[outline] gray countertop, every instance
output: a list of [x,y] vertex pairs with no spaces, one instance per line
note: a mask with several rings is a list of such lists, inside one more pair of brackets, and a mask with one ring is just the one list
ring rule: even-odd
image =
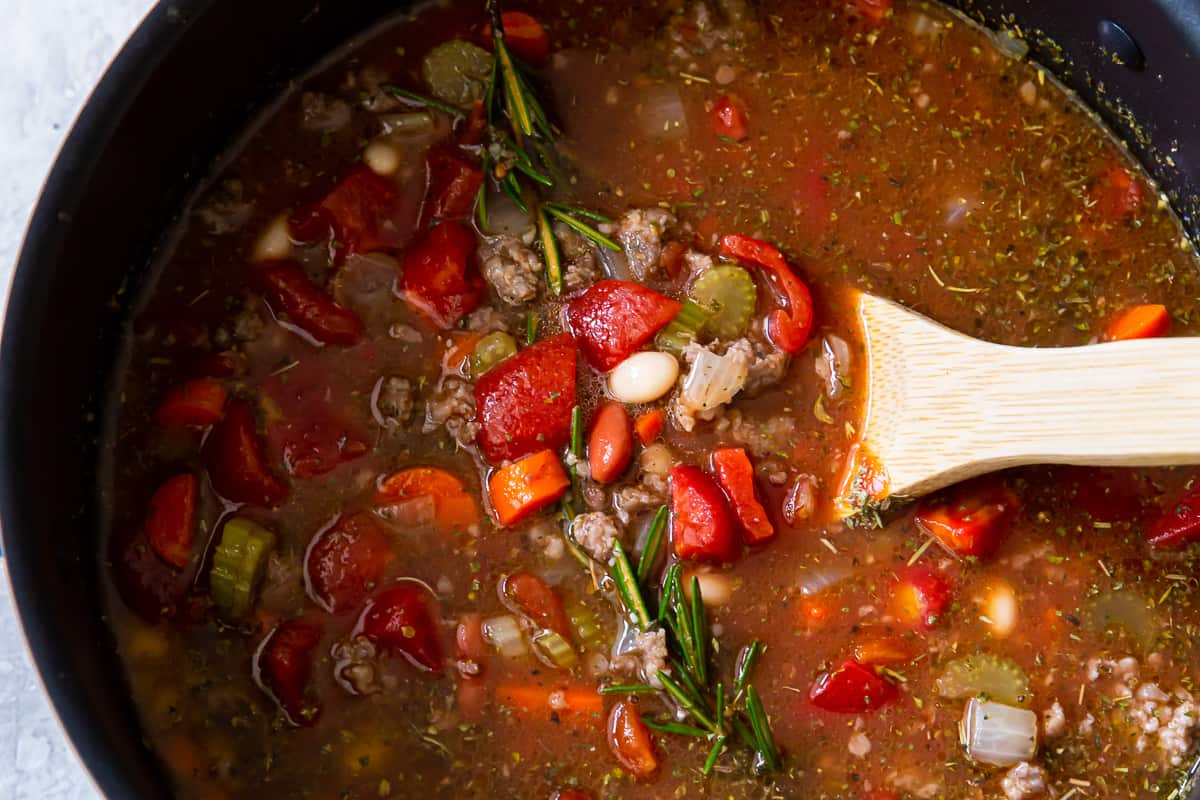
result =
[[[14,259],[32,206],[53,158],[78,111],[111,58],[154,0],[0,0],[0,143],[0,291],[7,291]],[[76,757],[47,701],[29,659],[12,605],[6,571],[0,562],[0,800],[61,800],[98,797],[97,791]]]

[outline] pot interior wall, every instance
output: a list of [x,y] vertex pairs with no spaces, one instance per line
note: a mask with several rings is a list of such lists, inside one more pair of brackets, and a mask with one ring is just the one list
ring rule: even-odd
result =
[[[13,287],[0,359],[0,462],[6,466],[0,495],[5,551],[26,632],[48,691],[83,758],[104,791],[112,797],[167,797],[168,790],[142,741],[109,633],[100,616],[96,543],[104,522],[97,491],[99,428],[124,320],[178,211],[243,125],[293,78],[403,4],[378,0],[336,4],[287,0],[177,0],[154,10],[100,85],[59,157],[29,231]],[[1200,82],[1200,64],[1189,55],[1200,50],[1200,22],[1188,22],[1184,3],[1161,1],[1139,5],[1137,19],[1125,19],[1129,6],[1122,0],[1046,3],[1036,0],[957,3],[971,15],[1048,34],[1061,48],[1034,34],[1034,56],[1051,67],[1098,108],[1161,180],[1193,233],[1200,168],[1200,131],[1185,99]],[[1117,64],[1098,44],[1098,28],[1104,18],[1122,22],[1139,42],[1147,59],[1142,71]]]

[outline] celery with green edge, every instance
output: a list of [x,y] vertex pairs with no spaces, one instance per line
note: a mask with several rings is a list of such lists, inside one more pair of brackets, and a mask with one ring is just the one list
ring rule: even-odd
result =
[[265,571],[268,558],[276,543],[275,534],[252,521],[243,517],[234,517],[224,525],[220,542],[215,549],[210,577],[210,593],[219,612],[226,618],[239,619],[245,616],[253,606],[255,593]]

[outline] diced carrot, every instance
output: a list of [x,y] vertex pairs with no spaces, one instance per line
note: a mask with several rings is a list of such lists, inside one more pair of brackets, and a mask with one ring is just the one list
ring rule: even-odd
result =
[[483,334],[472,332],[454,332],[447,335],[444,342],[444,348],[441,363],[443,371],[448,374],[462,374],[479,341],[483,338]]
[[891,666],[906,663],[912,660],[916,655],[913,645],[907,640],[901,637],[891,636],[865,639],[855,644],[853,651],[854,659],[863,665],[872,666]]
[[443,469],[432,467],[414,467],[390,474],[380,483],[376,498],[377,502],[393,504],[426,497],[431,498],[434,506],[434,518],[439,532],[444,533],[463,530],[478,523],[479,517],[475,503],[458,478]]
[[219,381],[208,379],[195,379],[176,387],[167,394],[158,408],[156,418],[160,425],[167,427],[206,426],[214,424],[222,419],[228,394],[226,386]]
[[610,713],[608,723],[608,733],[610,748],[622,767],[638,778],[648,778],[658,769],[658,758],[653,740],[634,703],[628,699],[615,704]]
[[1121,312],[1109,322],[1104,337],[1106,341],[1121,341],[1165,336],[1169,331],[1171,324],[1171,318],[1165,306],[1160,304],[1148,304],[1129,307]]
[[569,641],[571,637],[571,626],[560,596],[555,590],[539,577],[530,573],[517,573],[506,577],[501,584],[500,592],[502,597],[515,604],[519,610],[539,627],[554,631]]
[[1092,199],[1096,210],[1104,222],[1116,223],[1134,217],[1142,204],[1144,196],[1141,181],[1120,164],[1114,164],[1098,176],[1092,188]]
[[603,711],[603,697],[592,687],[568,686],[564,685],[552,686],[521,684],[510,684],[497,687],[495,697],[498,703],[530,718],[550,722],[591,722],[599,719]]
[[610,402],[602,406],[595,415],[589,435],[588,446],[588,455],[591,477],[601,483],[609,483],[621,477],[631,460],[633,451],[632,428],[628,414],[623,405],[617,402]]
[[570,485],[570,481],[554,451],[547,449],[505,465],[496,470],[489,480],[489,496],[498,520],[503,525],[511,525],[524,519],[557,501]]
[[635,428],[638,438],[644,446],[656,440],[662,433],[665,421],[665,412],[660,408],[655,408],[638,416],[635,422]]

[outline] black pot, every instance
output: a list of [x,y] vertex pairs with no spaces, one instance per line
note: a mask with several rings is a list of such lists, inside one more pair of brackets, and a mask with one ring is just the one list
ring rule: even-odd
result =
[[[168,797],[169,789],[141,736],[109,630],[100,615],[98,545],[107,514],[98,488],[99,426],[107,403],[120,335],[130,306],[179,210],[250,118],[295,79],[405,3],[381,0],[327,2],[301,0],[174,0],[155,9],[135,33],[91,97],[57,159],[30,225],[12,286],[0,357],[0,517],[14,594],[29,644],[46,688],[68,733],[102,791],[112,797]],[[1094,105],[1158,177],[1192,232],[1197,232],[1200,191],[1200,128],[1189,101],[1200,82],[1200,3],[1195,0],[997,0],[993,4],[964,1],[965,10],[997,24],[1010,13],[1034,43],[1033,54]]]

